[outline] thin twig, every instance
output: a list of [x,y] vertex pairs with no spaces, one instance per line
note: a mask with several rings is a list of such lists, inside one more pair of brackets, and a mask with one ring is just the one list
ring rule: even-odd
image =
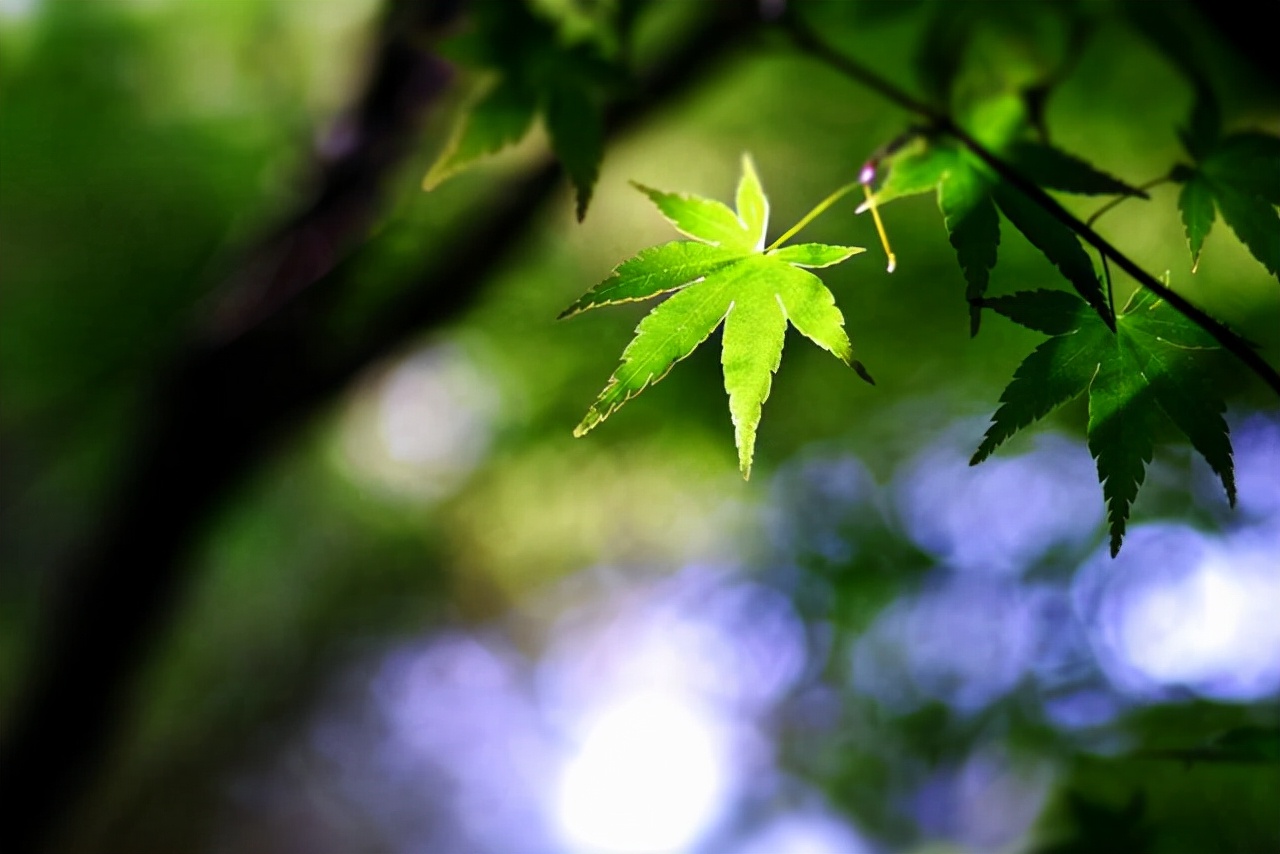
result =
[[[1100,217],[1109,212],[1130,198],[1134,198],[1135,194],[1130,193],[1117,196],[1106,203],[1085,220],[1085,224],[1091,227]],[[1173,180],[1171,174],[1167,174],[1144,183],[1134,189],[1145,191]]]
[[816,205],[794,225],[767,247],[765,251],[771,251],[777,248],[794,236],[843,197],[862,184],[856,180],[842,186],[830,194]]
[[[1085,222],[1086,226],[1091,226],[1104,215],[1117,207],[1125,201],[1136,196],[1133,194],[1121,194],[1110,200],[1093,213]],[[1115,309],[1112,277],[1107,256],[1099,251],[1099,258],[1102,268],[1106,289],[1107,304],[1114,317]],[[1173,180],[1171,173],[1146,182],[1135,188],[1141,191],[1145,191]]]
[[1144,270],[1086,224],[1072,215],[1042,189],[988,149],[941,111],[911,96],[870,69],[833,49],[793,14],[789,14],[781,20],[781,26],[800,51],[865,86],[900,107],[923,117],[938,132],[950,135],[966,147],[1000,178],[1019,191],[1128,274],[1143,287],[1158,295],[1185,317],[1205,330],[1225,349],[1242,362],[1276,393],[1280,396],[1280,373],[1260,356],[1246,341],[1228,327],[1163,284]]

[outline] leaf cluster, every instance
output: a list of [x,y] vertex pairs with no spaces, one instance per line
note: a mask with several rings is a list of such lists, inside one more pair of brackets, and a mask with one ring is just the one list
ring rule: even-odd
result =
[[[1109,510],[1111,551],[1115,555],[1162,424],[1172,423],[1207,461],[1235,502],[1232,454],[1222,399],[1211,379],[1217,354],[1224,347],[1280,391],[1280,375],[1230,329],[1134,263],[1092,229],[1095,218],[1124,200],[1150,200],[1145,188],[1109,174],[1050,141],[1044,108],[1054,87],[1072,72],[1104,14],[1101,6],[1066,2],[1012,8],[924,1],[925,21],[915,61],[920,99],[831,47],[805,23],[805,15],[843,16],[862,27],[866,4],[795,3],[779,24],[800,50],[915,113],[920,120],[870,158],[859,180],[839,189],[775,242],[766,246],[769,205],[751,160],[745,156],[734,210],[718,201],[636,186],[686,238],[647,249],[622,264],[562,314],[562,318],[602,306],[666,296],[640,323],[618,366],[574,432],[581,437],[662,377],[722,326],[722,364],[741,471],[751,472],[757,430],[789,325],[871,380],[854,354],[833,295],[811,270],[843,262],[861,251],[860,247],[784,243],[852,188],[868,187],[860,211],[872,211],[888,251],[877,208],[898,198],[933,193],[963,278],[970,334],[977,335],[985,308],[1050,337],[1018,366],[972,462],[977,465],[1011,435],[1078,395],[1089,397],[1088,441]],[[625,79],[618,46],[636,5],[621,3],[611,24],[578,25],[575,38],[545,14],[561,3],[541,0],[533,8],[516,4],[498,13],[481,3],[474,60],[497,71],[496,82],[474,103],[427,179],[428,185],[521,137],[540,113],[577,193],[577,216],[584,214],[603,154],[600,93]],[[1186,35],[1156,14],[1126,6],[1127,21],[1169,54],[1197,93],[1191,114],[1179,136],[1192,162],[1172,166],[1163,180],[1182,184],[1178,200],[1195,271],[1205,239],[1219,215],[1273,275],[1280,275],[1280,138],[1252,130],[1226,132],[1211,83],[1186,50]],[[987,295],[1002,239],[1002,219],[1044,255],[1058,275],[1033,290],[992,298]],[[1104,197],[1108,202],[1086,223],[1058,205],[1051,192]],[[1110,263],[1135,278],[1141,290],[1118,312],[1113,299]],[[1045,289],[1060,278],[1073,292]]]

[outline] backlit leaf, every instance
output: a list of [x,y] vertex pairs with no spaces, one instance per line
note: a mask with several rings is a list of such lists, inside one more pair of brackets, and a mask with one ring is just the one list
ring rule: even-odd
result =
[[604,137],[603,116],[600,106],[580,87],[560,86],[550,93],[546,101],[545,116],[552,147],[575,188],[577,219],[583,219],[597,179],[604,151]]
[[1179,196],[1178,202],[1192,258],[1192,270],[1197,269],[1204,240],[1211,228],[1215,217],[1212,189],[1201,176],[1193,176],[1184,186]]
[[819,278],[805,269],[830,266],[861,252],[861,248],[809,243],[764,250],[769,206],[749,158],[744,158],[736,214],[722,203],[693,196],[676,195],[637,185],[679,230],[701,242],[678,241],[647,249],[619,265],[612,275],[564,311],[562,317],[607,304],[630,301],[677,291],[641,320],[619,366],[574,432],[583,436],[631,398],[666,375],[675,363],[688,356],[723,322],[722,357],[725,384],[742,474],[749,477],[760,416],[781,358],[788,322],[809,339],[838,357],[870,382],[870,377],[855,357],[833,296]]
[[718,201],[695,196],[662,192],[634,182],[633,186],[649,197],[673,226],[685,235],[710,244],[754,252],[756,240],[729,207]]
[[742,175],[736,192],[736,204],[738,215],[748,235],[753,241],[753,249],[764,249],[769,213],[769,205],[753,163],[750,157],[744,154],[742,161]]
[[463,111],[448,142],[422,181],[424,189],[431,190],[460,170],[523,139],[538,116],[542,116],[552,148],[575,189],[577,218],[584,218],[604,154],[604,92],[621,87],[625,74],[615,55],[622,19],[610,15],[597,19],[585,11],[543,5],[535,7],[522,3],[471,3],[471,28],[440,45],[441,53],[467,65],[478,65],[497,77],[498,85]]
[[745,257],[744,253],[706,244],[687,241],[675,241],[646,249],[619,265],[611,276],[591,290],[561,314],[559,318],[565,318],[594,307],[647,299],[679,288],[707,275],[727,264]]
[[491,155],[520,140],[531,127],[537,108],[536,95],[514,85],[508,79],[499,82],[473,105],[457,124],[445,149],[423,179],[423,189],[433,189],[449,177],[481,158]]

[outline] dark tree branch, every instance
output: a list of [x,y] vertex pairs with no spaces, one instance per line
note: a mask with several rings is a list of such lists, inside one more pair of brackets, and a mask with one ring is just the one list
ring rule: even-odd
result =
[[284,306],[339,264],[371,224],[380,207],[384,180],[409,151],[426,108],[438,100],[454,77],[450,64],[423,51],[419,44],[451,25],[458,15],[459,0],[391,0],[384,19],[382,39],[364,91],[349,111],[335,122],[319,145],[313,199],[247,255],[223,285],[206,333],[217,342],[233,339]]
[[[1202,328],[1280,396],[1280,373],[1258,354],[1256,350],[1235,332],[1145,271],[1089,226],[1072,215],[1047,193],[987,148],[952,120],[950,116],[911,97],[870,69],[833,49],[794,14],[784,17],[783,24],[787,34],[800,51],[876,92],[897,105],[926,119],[933,128],[958,140],[1002,179],[1017,189],[1144,287],[1161,297],[1185,317]],[[1103,317],[1113,327],[1114,319]]]
[[[223,318],[223,336],[204,337],[175,363],[156,394],[147,434],[138,445],[131,471],[110,502],[114,512],[53,597],[31,675],[0,746],[0,800],[8,814],[0,828],[0,850],[13,854],[39,851],[64,831],[117,730],[127,719],[136,679],[182,594],[188,557],[212,514],[249,473],[371,362],[394,351],[414,336],[452,320],[475,301],[495,269],[505,262],[559,183],[559,169],[547,166],[503,193],[504,201],[447,239],[448,257],[415,272],[362,330],[361,338],[335,356],[323,335],[325,310],[350,274],[330,256],[314,264],[314,246],[329,240],[351,241],[376,208],[378,183],[405,150],[417,118],[439,91],[438,61],[419,46],[413,26],[384,41],[362,109],[354,149],[339,157],[316,202],[267,246],[282,246],[285,260],[261,274],[261,253],[254,253],[241,280],[246,293]],[[610,113],[609,133],[616,135],[705,78],[753,30],[753,3],[733,1],[709,7],[708,19],[675,48],[633,100]],[[426,0],[403,0],[399,10],[440,8]]]

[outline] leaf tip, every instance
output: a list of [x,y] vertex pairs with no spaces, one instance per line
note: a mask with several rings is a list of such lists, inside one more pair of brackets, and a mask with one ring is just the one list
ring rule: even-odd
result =
[[579,223],[583,222],[593,195],[593,187],[589,184],[579,184],[575,187],[576,205],[576,218]]
[[437,188],[449,175],[449,171],[440,167],[445,158],[441,157],[427,172],[424,176],[421,182],[421,187],[424,192],[430,192]]
[[1109,552],[1112,559],[1116,558],[1121,548],[1123,539],[1125,534],[1125,517],[1122,516],[1118,517],[1113,517],[1110,526]]
[[863,364],[856,359],[851,359],[849,363],[850,367],[865,381],[872,386],[876,385],[875,381]]
[[594,404],[573,431],[574,438],[581,438],[591,431],[595,427],[607,416],[607,413],[602,414]]

